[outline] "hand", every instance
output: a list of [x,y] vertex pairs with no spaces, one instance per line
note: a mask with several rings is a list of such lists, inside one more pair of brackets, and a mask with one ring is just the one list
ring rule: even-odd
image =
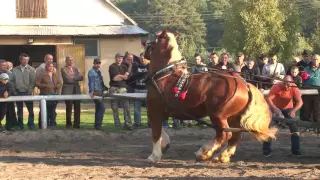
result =
[[296,111],[295,110],[291,110],[288,114],[290,117],[295,118],[296,115]]
[[7,98],[8,96],[8,92],[6,90],[4,93],[4,98]]
[[281,110],[279,108],[275,107],[273,108],[272,109],[273,113],[280,114],[282,114]]
[[89,97],[93,98],[94,97],[94,93],[92,92],[88,94],[91,96]]
[[125,72],[127,73],[123,74],[128,76],[129,74],[129,72]]

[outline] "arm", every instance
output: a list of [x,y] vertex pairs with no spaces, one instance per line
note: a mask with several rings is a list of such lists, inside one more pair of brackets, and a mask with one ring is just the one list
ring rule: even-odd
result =
[[16,90],[15,86],[16,87],[15,85],[16,81],[15,83],[15,77],[16,79],[14,71],[11,72],[13,72],[11,78],[11,82],[12,94],[15,95],[17,94]]
[[94,90],[95,89],[94,84],[95,77],[92,71],[90,70],[88,73],[88,83],[89,93],[92,93]]
[[272,101],[276,96],[276,91],[277,93],[278,89],[276,85],[274,85],[270,90],[270,91],[267,97],[266,96],[266,101],[267,101],[273,113],[281,113],[281,110],[277,107],[276,107]]
[[36,83],[36,73],[34,68],[31,68],[30,71],[29,75],[30,75],[29,79],[30,78],[29,94],[30,93],[31,95],[35,87]]
[[74,70],[75,74],[74,80],[77,81],[83,81],[83,77],[80,73],[78,69],[79,68],[74,68],[75,72]]
[[284,78],[286,74],[283,64],[281,64],[280,69],[280,78],[283,79]]
[[[298,87],[293,87],[294,89],[293,88],[294,93],[294,97],[293,98],[295,102],[295,105],[291,112],[295,114],[294,115],[293,118],[295,115],[296,111],[297,111],[302,107],[303,103],[300,91],[299,91]],[[290,114],[292,117],[291,113]]]
[[61,75],[64,83],[68,84],[72,84],[75,83],[74,76],[70,76],[66,71],[64,67],[62,68],[61,69]]
[[61,78],[60,77],[58,73],[55,73],[55,76],[57,80],[57,84],[55,86],[56,89],[60,89],[62,86]]

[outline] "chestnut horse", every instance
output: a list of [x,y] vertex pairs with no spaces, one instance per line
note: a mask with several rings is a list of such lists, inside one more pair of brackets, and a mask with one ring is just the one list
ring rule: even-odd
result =
[[[196,160],[207,160],[211,159],[215,152],[228,140],[228,144],[216,160],[223,162],[229,162],[231,157],[235,152],[237,144],[241,137],[241,132],[225,132],[224,128],[232,127],[245,129],[259,141],[266,141],[270,138],[275,140],[276,128],[269,128],[271,120],[271,113],[262,93],[254,86],[246,82],[237,75],[232,76],[229,72],[214,72],[191,75],[187,80],[189,89],[186,98],[182,100],[177,99],[174,95],[173,89],[185,69],[183,67],[175,66],[177,68],[171,68],[167,65],[173,65],[182,59],[178,46],[175,35],[164,30],[157,38],[157,41],[147,47],[145,51],[145,58],[150,60],[150,64],[149,77],[154,77],[150,81],[154,80],[154,84],[148,86],[147,99],[147,110],[152,130],[153,146],[152,154],[148,158],[149,161],[154,163],[160,161],[162,154],[168,149],[170,142],[169,136],[167,135],[162,127],[162,121],[172,117],[180,119],[190,119],[190,116],[199,119],[208,115],[216,131],[216,137],[203,145],[196,153]],[[169,72],[160,73],[166,66]]]

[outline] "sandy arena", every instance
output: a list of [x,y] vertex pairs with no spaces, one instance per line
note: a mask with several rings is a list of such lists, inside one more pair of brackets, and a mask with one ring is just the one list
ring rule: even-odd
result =
[[277,179],[281,180],[288,179],[320,179],[320,139],[316,134],[306,133],[302,134],[301,144],[303,157],[294,157],[290,155],[290,139],[288,130],[282,130],[278,136],[278,140],[274,142],[272,156],[267,158],[262,156],[260,143],[245,134],[241,141],[236,153],[229,164],[218,164],[210,162],[198,163],[194,161],[194,152],[199,149],[201,145],[212,137],[212,129],[187,128],[180,130],[166,129],[172,141],[169,151],[163,157],[162,162],[156,165],[151,165],[146,162],[146,158],[150,155],[152,148],[150,129],[141,129],[130,132],[112,133],[90,130],[43,130],[23,132],[10,132],[1,134],[0,180],[13,179],[45,179],[49,180],[64,179],[95,179],[99,180],[104,179],[158,179],[162,180],[185,179],[193,180],[216,179],[249,179]]

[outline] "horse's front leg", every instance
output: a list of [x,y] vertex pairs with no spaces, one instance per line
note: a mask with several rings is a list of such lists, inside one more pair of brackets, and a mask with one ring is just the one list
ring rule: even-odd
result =
[[148,116],[149,118],[152,131],[153,148],[152,153],[148,158],[148,161],[154,163],[161,161],[162,153],[165,153],[169,147],[170,143],[170,139],[168,135],[167,135],[162,127],[162,122],[163,120],[169,118],[163,115],[165,114],[161,111],[162,112],[158,112],[157,108],[151,108],[148,104]]
[[224,133],[223,128],[228,128],[229,126],[227,120],[227,119],[215,117],[211,116],[213,117],[210,117],[212,123],[215,124],[216,128],[216,137],[203,145],[195,154],[196,154],[196,159],[197,161],[201,161],[210,160],[216,151],[228,140],[232,137],[232,133],[230,132],[225,132]]

